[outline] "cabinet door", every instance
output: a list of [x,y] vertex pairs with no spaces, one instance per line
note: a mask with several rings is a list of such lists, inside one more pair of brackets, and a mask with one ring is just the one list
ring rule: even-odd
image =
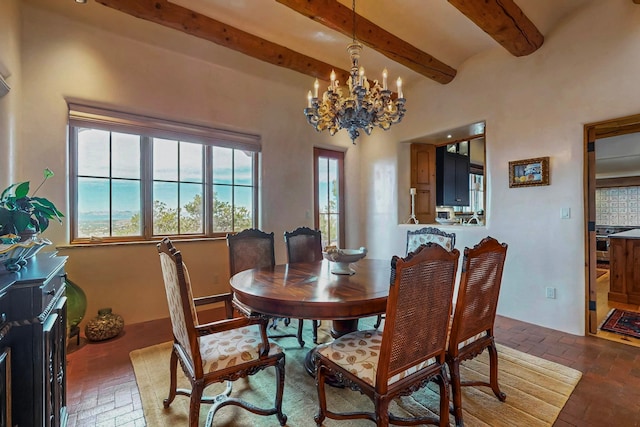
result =
[[435,154],[435,146],[428,144],[411,144],[411,187],[416,188],[415,203],[415,215],[419,222],[425,224],[435,222],[435,207],[436,203],[435,178],[436,163]]
[[11,416],[11,380],[10,349],[6,347],[0,354],[0,427],[12,427]]
[[43,327],[43,342],[44,378],[44,397],[45,395],[43,425],[47,427],[59,427],[66,424],[66,374],[65,370],[66,348],[66,297],[62,297],[53,312],[47,319]]
[[446,152],[446,147],[437,147],[437,205],[446,206],[469,206],[469,157],[458,154]]

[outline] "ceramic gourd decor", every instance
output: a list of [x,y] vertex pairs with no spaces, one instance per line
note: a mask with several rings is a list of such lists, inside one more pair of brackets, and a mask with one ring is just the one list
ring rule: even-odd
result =
[[112,313],[112,308],[103,308],[98,311],[98,316],[87,322],[85,329],[85,337],[90,341],[100,341],[109,339],[115,337],[120,334],[124,327],[124,321],[121,315]]

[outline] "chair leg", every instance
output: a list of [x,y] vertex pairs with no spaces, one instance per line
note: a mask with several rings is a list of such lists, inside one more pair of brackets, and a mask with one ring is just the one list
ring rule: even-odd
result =
[[200,411],[201,399],[203,391],[203,385],[201,381],[199,382],[194,382],[192,385],[192,392],[190,400],[189,415],[189,427],[198,427]]
[[374,328],[377,329],[378,329],[381,323],[382,319],[382,315],[378,315],[377,318],[375,325],[374,323]]
[[440,423],[440,427],[449,427],[449,391],[447,378],[445,370],[445,366],[443,364],[439,378],[437,379],[440,389],[440,411],[439,415]]
[[[464,425],[462,414],[460,374],[459,369],[459,362],[456,360],[450,360],[446,363],[448,363],[450,374],[450,378],[453,406],[453,412],[455,419],[456,427],[460,427]],[[448,411],[448,403],[447,405],[447,413]]]
[[177,373],[177,367],[178,357],[175,351],[176,350],[172,350],[170,358],[170,387],[168,399],[164,399],[163,404],[164,408],[168,408],[175,398],[176,397],[177,381],[176,375]]
[[276,414],[278,419],[281,426],[285,425],[287,421],[287,417],[282,411],[282,406],[283,394],[285,382],[285,357],[284,354],[275,366],[277,372],[276,395],[275,402]]
[[374,403],[375,407],[376,427],[389,427],[389,402],[387,398],[376,395]]
[[326,407],[325,384],[325,368],[322,366],[317,366],[316,373],[316,385],[318,396],[318,405],[319,405],[317,414],[314,417],[317,427],[321,427],[326,416]]
[[301,348],[304,347],[305,343],[302,337],[303,329],[303,319],[298,319],[298,323],[297,338],[299,344]]
[[496,347],[494,342],[492,341],[488,348],[489,355],[490,359],[490,386],[492,390],[496,396],[500,401],[506,401],[506,394],[500,390],[498,382],[498,356]]
[[312,320],[312,324],[313,340],[314,344],[318,344],[318,331],[319,321],[317,320]]

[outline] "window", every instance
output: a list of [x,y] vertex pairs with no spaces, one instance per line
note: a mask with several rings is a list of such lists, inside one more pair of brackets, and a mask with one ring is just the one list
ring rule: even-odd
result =
[[72,242],[148,240],[165,236],[215,237],[255,226],[257,219],[257,179],[259,144],[259,137],[164,121],[77,105],[70,105],[70,146],[71,158]]
[[315,227],[321,231],[323,248],[330,244],[339,247],[343,247],[345,240],[344,190],[344,153],[336,151],[314,148],[314,197]]

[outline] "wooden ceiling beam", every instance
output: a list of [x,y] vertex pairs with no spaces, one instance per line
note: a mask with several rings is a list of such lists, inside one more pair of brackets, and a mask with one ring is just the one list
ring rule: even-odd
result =
[[97,2],[138,18],[159,24],[204,39],[274,65],[290,69],[322,80],[327,81],[332,70],[336,72],[339,82],[348,82],[349,72],[271,42],[213,19],[207,16],[164,0],[96,0]]
[[516,4],[513,0],[448,0],[449,2],[495,40],[516,57],[529,55],[541,47],[544,41],[544,37],[535,26]]
[[[358,41],[379,52],[396,62],[401,64],[412,70],[437,82],[444,84],[451,82],[456,75],[456,70],[427,53],[420,50],[396,36],[381,28],[365,18],[356,14],[356,37]],[[353,11],[336,0],[275,0],[280,3],[313,20],[350,37],[353,37]]]

